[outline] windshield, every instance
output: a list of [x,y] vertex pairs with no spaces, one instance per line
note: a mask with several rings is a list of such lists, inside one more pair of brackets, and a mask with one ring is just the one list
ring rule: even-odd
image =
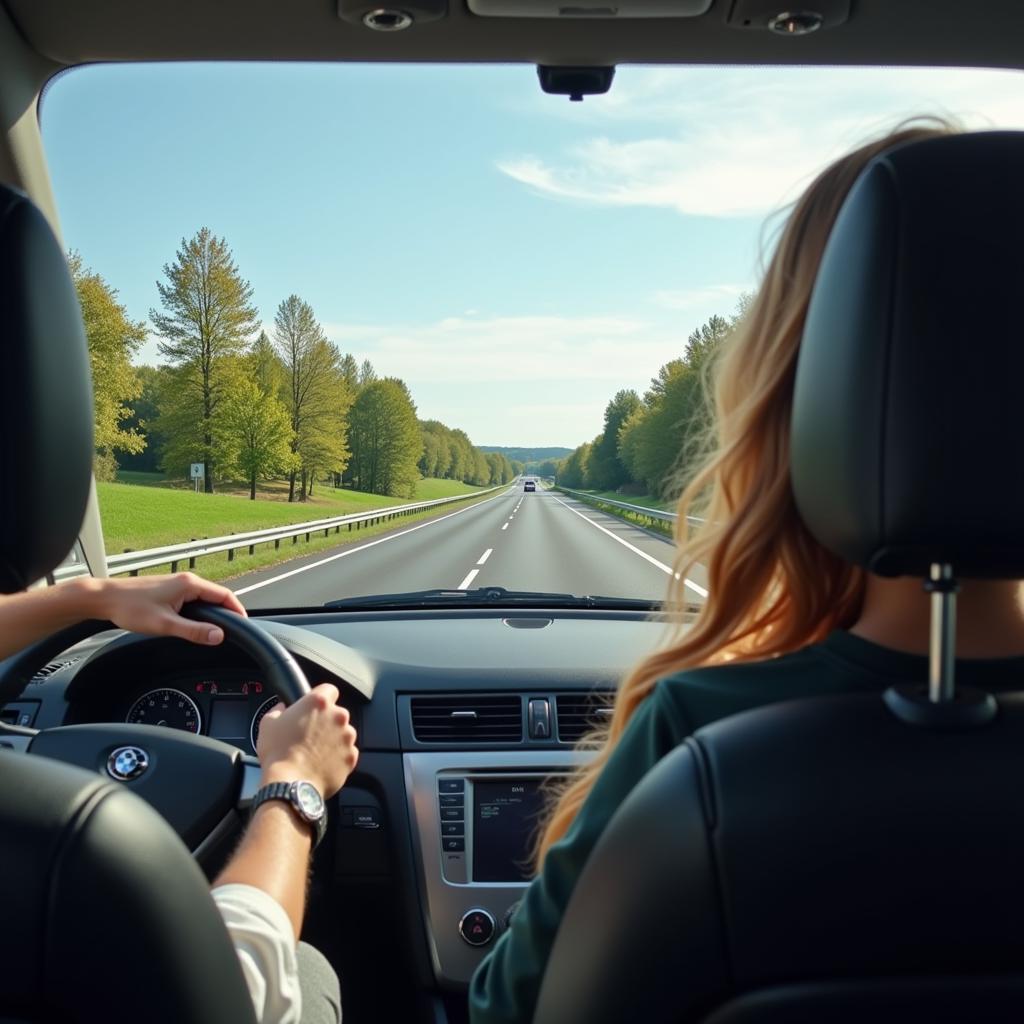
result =
[[[193,569],[232,586],[251,607],[307,606],[364,595],[485,588],[659,600],[673,572],[673,502],[707,420],[698,383],[705,360],[728,338],[753,290],[780,211],[828,160],[907,116],[940,113],[971,127],[1024,127],[1024,79],[1015,72],[875,69],[621,68],[609,93],[579,102],[540,93],[532,67],[233,65],[105,66],[80,68],[55,80],[45,97],[40,119],[61,221],[86,322],[96,394],[96,478],[111,572]],[[699,565],[685,582],[693,603],[708,596]]]

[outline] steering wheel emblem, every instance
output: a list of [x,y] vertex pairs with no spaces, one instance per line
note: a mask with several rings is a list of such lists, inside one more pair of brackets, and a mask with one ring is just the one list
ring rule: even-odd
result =
[[120,781],[129,781],[139,777],[149,768],[149,758],[146,752],[138,747],[130,746],[116,748],[109,756],[107,762],[107,772],[114,779]]

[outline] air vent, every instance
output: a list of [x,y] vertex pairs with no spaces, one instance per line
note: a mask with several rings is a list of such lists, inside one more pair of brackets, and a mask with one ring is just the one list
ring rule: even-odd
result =
[[432,743],[521,742],[523,733],[522,716],[522,700],[518,695],[500,696],[458,696],[423,697],[412,698],[411,711],[414,736],[419,742]]
[[30,683],[40,683],[46,680],[50,676],[76,663],[80,658],[67,659],[51,662],[39,669],[33,676]]
[[559,742],[568,743],[577,743],[588,733],[608,718],[611,713],[612,694],[607,692],[596,693],[562,694],[556,696],[556,712],[557,734]]

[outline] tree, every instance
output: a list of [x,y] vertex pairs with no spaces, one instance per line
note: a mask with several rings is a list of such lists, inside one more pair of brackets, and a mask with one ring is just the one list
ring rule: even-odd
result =
[[[202,391],[195,386],[195,377],[191,366],[161,366],[158,380],[157,403],[159,414],[154,424],[155,431],[161,436],[160,468],[170,475],[188,477],[190,464],[199,460],[196,455],[204,447],[203,422],[204,406]],[[249,363],[245,355],[232,355],[221,360],[217,373],[217,400],[210,421],[209,452],[215,452],[218,479],[227,479],[236,467],[234,451],[225,446],[230,433],[223,429],[222,418],[225,404],[245,382],[251,380]]]
[[[294,460],[289,479],[289,501],[306,500],[307,488],[318,471],[327,470],[339,472],[345,468],[348,454],[344,434],[344,417],[351,403],[351,397],[344,379],[341,354],[326,337],[309,304],[293,294],[281,302],[275,315],[274,346],[284,368],[286,403],[291,419]],[[302,470],[302,486],[296,495],[296,475]]]
[[644,422],[650,411],[650,407],[642,403],[621,426],[619,434],[618,452],[620,461],[626,468],[632,481],[644,485],[646,490],[651,491],[642,463],[642,442],[645,438]]
[[132,403],[132,414],[123,421],[124,430],[145,436],[146,446],[141,452],[120,454],[118,458],[119,468],[138,472],[157,472],[164,440],[157,427],[159,397],[161,381],[167,370],[162,367],[156,367],[142,364],[134,368],[141,387],[141,393]]
[[600,491],[615,490],[629,480],[629,472],[618,457],[619,432],[623,424],[640,405],[640,399],[634,390],[620,390],[607,405],[604,417],[604,431],[595,439],[589,456],[587,474],[590,487]]
[[756,296],[751,292],[743,292],[738,297],[736,306],[733,312],[730,316],[730,328],[735,329],[745,318],[750,310]]
[[286,378],[285,367],[265,331],[261,330],[249,353],[252,379],[263,394],[280,398],[284,391]]
[[183,239],[173,263],[163,265],[166,282],[157,282],[163,312],[151,308],[150,317],[157,334],[163,339],[158,350],[176,371],[177,393],[165,391],[160,413],[165,423],[176,422],[183,434],[173,438],[179,458],[183,447],[191,448],[193,460],[205,462],[205,491],[214,491],[214,478],[219,469],[215,438],[220,407],[227,396],[229,363],[246,348],[249,337],[259,328],[258,311],[252,303],[253,289],[241,276],[225,241],[203,226],[190,240]]
[[422,477],[436,477],[438,460],[440,453],[441,445],[437,435],[430,431],[426,430],[421,427],[421,436],[423,444],[423,452],[419,460],[418,465]]
[[473,466],[472,477],[468,482],[478,486],[485,486],[489,484],[491,475],[491,468],[484,453],[474,446],[472,447],[473,459]]
[[579,446],[565,459],[560,468],[556,481],[560,485],[573,489],[578,489],[584,486],[591,445],[588,441]]
[[294,458],[291,444],[292,430],[288,411],[279,399],[263,391],[254,380],[243,380],[225,401],[218,425],[221,436],[222,459],[227,456],[250,486],[250,499],[255,500],[258,479],[264,479],[289,469]]
[[356,488],[373,493],[412,497],[419,477],[418,462],[422,453],[423,442],[414,404],[405,383],[395,378],[385,378],[371,382],[362,389],[352,406],[349,416],[350,473]]
[[133,409],[127,404],[142,396],[142,381],[130,362],[145,339],[145,324],[128,319],[126,308],[117,301],[117,292],[99,275],[85,268],[80,254],[73,252],[67,256],[81,310],[88,346],[94,398],[94,470],[98,479],[113,480],[118,466],[114,452],[141,453],[146,446],[146,441],[137,424],[132,425]]
[[488,452],[485,457],[490,469],[488,484],[494,486],[506,483],[512,478],[511,466],[507,458],[503,453],[493,452]]
[[347,353],[342,357],[340,365],[340,372],[350,392],[353,396],[357,393],[359,386],[359,367],[354,357],[351,353]]
[[732,330],[732,324],[723,317],[714,314],[708,321],[689,335],[684,358],[687,365],[696,370],[701,370],[717,352]]
[[377,374],[372,364],[369,359],[365,359],[359,368],[358,384],[361,389],[378,379]]

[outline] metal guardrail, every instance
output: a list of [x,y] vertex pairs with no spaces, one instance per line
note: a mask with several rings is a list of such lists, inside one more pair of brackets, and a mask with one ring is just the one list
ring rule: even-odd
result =
[[[675,523],[678,517],[676,513],[661,510],[632,504],[602,497],[588,492],[574,490],[558,486],[558,490],[591,504],[601,504],[624,510],[646,518],[653,522],[664,522]],[[705,521],[701,518],[694,516],[686,516],[688,522],[700,523]]]
[[[107,570],[110,575],[137,575],[142,570],[169,565],[174,573],[183,561],[192,569],[197,558],[227,551],[229,561],[233,561],[235,550],[248,547],[248,553],[253,555],[256,545],[270,543],[278,550],[282,541],[291,539],[293,546],[303,534],[308,542],[312,534],[322,531],[325,538],[332,530],[339,535],[343,526],[350,532],[388,520],[409,515],[435,507],[468,500],[506,488],[508,483],[481,490],[445,498],[370,510],[366,512],[284,525],[261,530],[189,541],[145,550],[131,551],[107,556]],[[53,573],[54,581],[59,581],[89,574],[89,568],[83,563],[62,565]]]

